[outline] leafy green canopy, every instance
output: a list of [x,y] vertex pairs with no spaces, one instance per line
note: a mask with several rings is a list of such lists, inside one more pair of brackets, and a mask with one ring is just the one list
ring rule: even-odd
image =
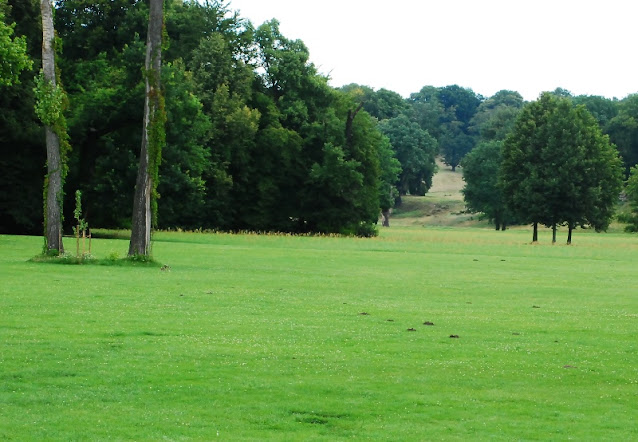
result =
[[[373,118],[366,111],[356,112],[360,102],[348,93],[331,88],[308,60],[308,51],[303,42],[283,37],[275,20],[257,27],[228,11],[221,2],[167,2],[165,27],[168,38],[161,81],[166,95],[166,143],[159,172],[158,228],[246,230],[277,230],[295,232],[331,232],[371,234],[382,206],[387,206],[396,181],[397,165],[387,139],[381,134]],[[130,228],[132,197],[140,142],[144,89],[143,64],[148,7],[144,2],[125,0],[87,2],[83,0],[65,0],[56,3],[56,27],[66,49],[58,61],[69,96],[68,126],[74,149],[69,160],[68,191],[82,190],[86,216],[93,226]]]
[[15,23],[7,24],[5,14],[7,7],[7,0],[0,0],[0,86],[9,86],[20,82],[20,73],[24,70],[31,69],[33,63],[27,53],[27,46],[26,37],[22,36],[18,37],[14,36]]
[[607,229],[621,186],[621,175],[620,162],[616,150],[602,133],[597,122],[584,106],[574,107],[570,99],[546,93],[537,101],[524,106],[512,133],[505,139],[501,169],[501,184],[507,205],[522,221],[543,224],[549,227],[566,224],[571,230],[577,226],[589,226],[599,230]]

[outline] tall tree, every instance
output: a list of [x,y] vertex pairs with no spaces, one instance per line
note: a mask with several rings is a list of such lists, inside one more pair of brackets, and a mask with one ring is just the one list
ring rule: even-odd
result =
[[548,137],[547,132],[547,124],[549,116],[557,106],[557,98],[548,93],[541,95],[540,99],[525,106],[516,121],[513,131],[505,140],[502,152],[503,156],[499,180],[499,184],[502,188],[507,205],[521,222],[528,222],[533,224],[533,242],[538,241],[538,223],[543,221],[546,213],[544,165],[541,158],[541,153],[545,148]]
[[45,181],[45,253],[60,254],[64,252],[62,237],[63,232],[62,219],[63,193],[63,182],[66,174],[65,155],[65,150],[61,143],[68,143],[65,138],[66,132],[63,121],[64,99],[64,94],[57,82],[55,60],[55,36],[53,22],[52,4],[50,0],[40,0],[43,36],[42,49],[42,74],[38,86],[38,103],[36,107],[36,112],[45,125],[47,160],[47,173]]
[[165,134],[164,129],[166,118],[164,107],[164,100],[160,82],[163,21],[163,0],[150,0],[150,6],[145,68],[145,77],[146,91],[144,109],[144,117],[138,174],[135,189],[133,207],[132,230],[128,256],[139,255],[150,256],[152,226],[157,220],[157,188],[159,176],[158,171],[161,158],[161,150],[165,140]]
[[621,187],[621,173],[618,155],[606,136],[602,135],[597,121],[583,106],[573,107],[571,99],[558,97],[554,94],[544,93],[540,99],[524,108],[513,132],[505,141],[501,177],[506,197],[510,206],[523,219],[553,228],[552,242],[556,242],[556,230],[558,225],[567,224],[569,231],[567,243],[571,243],[573,229],[577,226],[592,227],[598,231],[606,229],[613,214],[613,209]]

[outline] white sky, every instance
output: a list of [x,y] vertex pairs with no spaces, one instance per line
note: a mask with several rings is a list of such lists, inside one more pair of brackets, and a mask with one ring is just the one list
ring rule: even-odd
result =
[[502,89],[516,90],[527,100],[535,100],[542,91],[563,87],[576,95],[583,94],[622,98],[638,91],[638,0],[275,0],[230,0],[229,7],[257,26],[272,18],[279,19],[281,33],[289,39],[301,39],[309,49],[311,60],[323,74],[329,75],[333,87],[354,83],[395,91],[406,97],[426,85],[441,86],[459,84],[487,97]]

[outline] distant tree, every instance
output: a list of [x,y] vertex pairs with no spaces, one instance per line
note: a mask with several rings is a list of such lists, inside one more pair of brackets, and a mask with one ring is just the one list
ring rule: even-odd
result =
[[470,89],[466,89],[456,85],[442,87],[425,86],[417,93],[413,93],[407,101],[411,106],[411,110],[407,113],[412,121],[416,122],[419,126],[437,140],[438,152],[443,158],[444,163],[448,165],[455,171],[464,155],[473,149],[477,139],[476,134],[472,129],[470,122],[482,100],[481,96],[477,95]]
[[506,139],[503,146],[500,182],[507,206],[521,222],[528,222],[533,224],[533,242],[538,241],[538,223],[543,221],[547,214],[545,189],[546,165],[541,156],[546,146],[548,138],[547,127],[549,116],[555,109],[557,105],[557,98],[546,92],[537,100],[526,105],[522,110],[515,124],[513,131]]
[[638,94],[634,94],[628,96],[618,103],[618,114],[611,119],[606,128],[605,132],[609,134],[611,140],[617,147],[622,158],[625,170],[625,174],[628,175],[629,171],[634,165],[638,164]]
[[498,184],[498,180],[502,157],[501,153],[502,141],[489,141],[478,144],[470,153],[465,156],[461,162],[465,184],[462,190],[466,206],[471,212],[483,212],[490,221],[494,223],[496,230],[505,230],[507,225],[512,219],[505,202],[502,190]]
[[389,227],[390,210],[394,207],[396,200],[399,196],[397,185],[401,171],[401,165],[394,152],[388,138],[379,133],[378,149],[378,153],[380,165],[379,190],[379,199],[382,218],[382,226]]
[[503,141],[511,131],[514,125],[515,120],[524,104],[522,96],[517,92],[505,90],[501,90],[480,104],[470,122],[470,131],[474,134],[478,134],[480,141]]
[[151,251],[151,227],[157,223],[157,189],[159,178],[159,167],[161,160],[161,150],[165,142],[165,127],[166,114],[164,108],[164,97],[161,88],[161,55],[163,20],[163,0],[150,0],[149,23],[148,28],[145,71],[146,94],[144,108],[144,117],[138,174],[135,188],[131,236],[128,256],[140,255],[149,256]]
[[404,115],[383,121],[379,125],[382,132],[387,136],[401,166],[401,172],[399,176],[398,188],[400,195],[410,194],[415,195],[424,195],[432,185],[432,178],[436,170],[435,158],[437,153],[437,144],[435,139]]
[[573,98],[572,101],[575,105],[584,105],[587,109],[598,122],[601,129],[605,131],[610,121],[618,114],[619,108],[619,101],[615,99],[610,99],[602,96],[580,95]]
[[411,105],[411,109],[409,113],[410,118],[418,124],[422,129],[427,131],[431,136],[438,140],[440,139],[442,129],[441,120],[445,113],[445,110],[438,97],[439,88],[432,86],[425,86],[417,93],[413,93],[407,101]]
[[396,117],[401,114],[410,111],[410,104],[398,93],[382,88],[376,91],[367,86],[362,86],[355,84],[350,84],[339,88],[343,91],[350,94],[356,95],[363,104],[363,109],[367,111],[370,115],[378,119],[379,121]]
[[570,91],[566,89],[561,87],[557,87],[554,91],[548,92],[558,98],[572,98],[573,96],[574,95]]
[[631,168],[628,180],[627,179],[625,190],[630,208],[629,225],[624,229],[629,232],[638,232],[638,165]]
[[0,86],[10,86],[15,83],[19,83],[19,78],[20,72],[27,69],[31,69],[32,65],[32,61],[27,54],[26,40],[26,36],[16,37],[13,36],[15,27],[15,23],[9,24],[6,23],[5,10],[7,6],[6,0],[0,0]]
[[544,93],[538,101],[525,106],[513,132],[504,143],[501,182],[508,205],[523,219],[534,223],[534,241],[537,240],[536,226],[538,222],[553,229],[552,242],[556,242],[556,226],[566,224],[569,230],[567,243],[571,243],[573,229],[577,226],[590,226],[598,231],[606,229],[613,214],[613,208],[621,186],[620,162],[613,147],[602,133],[597,122],[583,106],[573,108],[571,100],[557,97],[553,94]]

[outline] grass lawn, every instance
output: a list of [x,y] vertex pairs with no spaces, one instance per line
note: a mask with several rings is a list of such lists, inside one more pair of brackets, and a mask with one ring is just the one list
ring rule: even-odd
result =
[[[576,233],[573,246],[550,245],[550,232],[541,231],[541,244],[529,245],[531,233],[525,229],[495,232],[488,228],[392,228],[373,239],[170,233],[157,233],[153,255],[171,269],[28,263],[41,248],[42,238],[0,235],[0,440],[186,440],[339,440],[352,438],[396,441],[419,440],[638,440],[638,237],[621,234]],[[93,240],[94,256],[125,253],[129,242],[119,239]]]

